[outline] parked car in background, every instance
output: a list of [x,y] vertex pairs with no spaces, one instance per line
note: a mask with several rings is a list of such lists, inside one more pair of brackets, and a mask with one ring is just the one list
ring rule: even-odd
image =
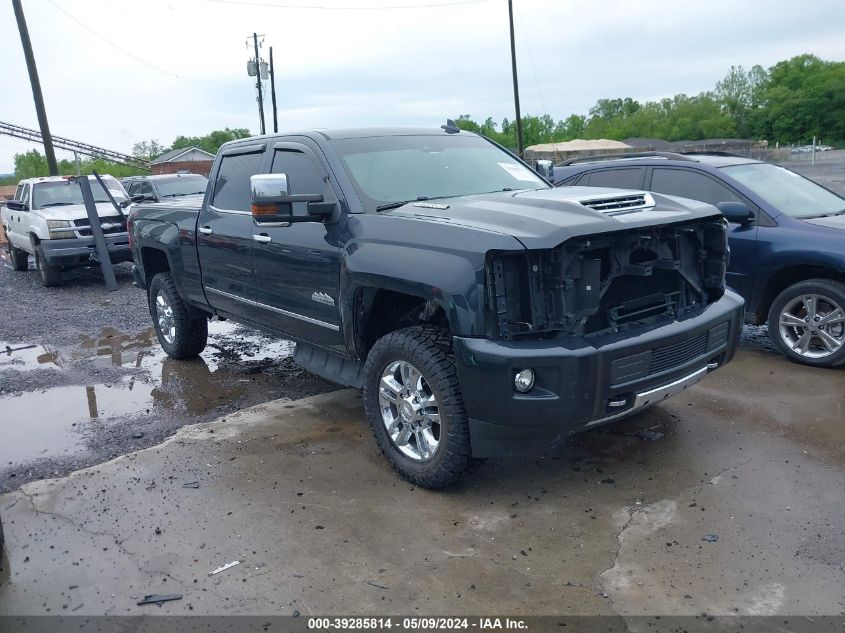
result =
[[[0,213],[0,220],[5,231],[12,267],[17,271],[27,271],[29,255],[34,255],[42,284],[46,287],[60,285],[64,269],[97,265],[96,248],[80,186],[75,178],[56,176],[22,180],[18,185],[13,199],[8,201]],[[125,217],[118,213],[109,198],[109,192],[117,204],[127,206],[130,202],[126,192],[118,180],[110,176],[101,176],[108,193],[93,176],[88,176],[92,192],[112,263],[131,261]]]
[[729,235],[731,257],[727,284],[746,299],[746,321],[755,324],[768,324],[769,334],[776,348],[792,360],[810,365],[833,367],[845,364],[845,199],[812,181],[779,166],[728,154],[679,154],[661,152],[636,155],[576,159],[554,167],[554,180],[557,185],[567,185],[633,188],[699,200],[719,207],[730,223]]
[[741,324],[743,300],[724,287],[727,258],[726,221],[712,205],[631,190],[555,189],[502,147],[448,123],[443,129],[322,130],[245,139],[222,145],[213,166],[205,198],[134,204],[129,218],[137,285],[146,290],[154,328],[165,353],[177,359],[197,356],[206,344],[209,317],[229,318],[297,342],[295,360],[308,370],[340,384],[363,389],[364,406],[375,439],[386,458],[408,480],[426,487],[442,487],[458,479],[477,458],[546,450],[573,433],[618,420],[684,390],[734,357]]
[[132,199],[138,201],[147,201],[158,202],[164,199],[204,194],[208,180],[205,176],[197,174],[169,174],[161,175],[128,177],[120,180]]

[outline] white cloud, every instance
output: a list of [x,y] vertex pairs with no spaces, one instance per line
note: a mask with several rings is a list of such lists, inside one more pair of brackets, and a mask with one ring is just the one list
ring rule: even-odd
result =
[[[511,85],[506,1],[494,0],[441,8],[372,11],[291,9],[203,0],[23,0],[53,133],[127,152],[135,141],[154,137],[167,144],[178,134],[195,135],[228,126],[258,129],[254,87],[245,72],[248,36],[257,29],[275,49],[281,128],[375,125],[434,125],[451,116],[467,113],[479,118],[512,116]],[[628,96],[641,99],[710,89],[732,64],[767,65],[809,51],[829,59],[845,59],[845,15],[838,0],[808,0],[800,4],[785,0],[712,0],[706,4],[668,0],[515,0],[522,110],[529,113],[547,112],[556,118],[584,112],[600,97]],[[1,66],[5,89],[0,94],[0,119],[29,127],[37,127],[24,61],[10,3],[0,5]],[[33,146],[0,136],[0,172],[11,171],[14,153]],[[424,0],[319,0],[322,6],[426,4]],[[260,0],[270,4],[309,4],[308,0]],[[101,37],[111,40],[131,56],[105,43]]]

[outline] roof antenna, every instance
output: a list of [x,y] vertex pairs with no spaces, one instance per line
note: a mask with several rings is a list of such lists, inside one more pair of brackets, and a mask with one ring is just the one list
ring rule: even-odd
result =
[[447,119],[447,124],[439,126],[449,134],[459,133],[460,129],[457,125],[453,119]]

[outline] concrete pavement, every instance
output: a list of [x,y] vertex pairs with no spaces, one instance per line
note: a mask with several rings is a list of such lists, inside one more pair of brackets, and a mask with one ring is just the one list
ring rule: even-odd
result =
[[[0,614],[91,614],[400,614],[838,614],[845,611],[845,552],[843,372],[799,367],[769,353],[741,350],[735,362],[692,389],[629,421],[579,436],[545,458],[494,460],[453,489],[435,492],[414,488],[393,474],[375,447],[356,391],[340,391],[294,402],[274,401],[213,422],[182,428],[165,443],[59,479],[33,482],[0,498],[0,507],[8,543],[0,579]],[[150,593],[181,593],[184,598],[159,607],[135,605]],[[212,577],[208,572],[237,559],[241,563]]]

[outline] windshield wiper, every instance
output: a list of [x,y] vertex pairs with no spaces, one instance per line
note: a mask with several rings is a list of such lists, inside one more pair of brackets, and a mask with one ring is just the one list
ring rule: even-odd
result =
[[41,209],[49,207],[71,205],[80,204],[82,203],[66,202],[52,202],[39,205],[38,208]]
[[401,207],[405,205],[413,202],[420,201],[429,200],[430,198],[426,196],[420,196],[415,199],[411,200],[401,201],[380,205],[375,208],[377,212],[389,210]]

